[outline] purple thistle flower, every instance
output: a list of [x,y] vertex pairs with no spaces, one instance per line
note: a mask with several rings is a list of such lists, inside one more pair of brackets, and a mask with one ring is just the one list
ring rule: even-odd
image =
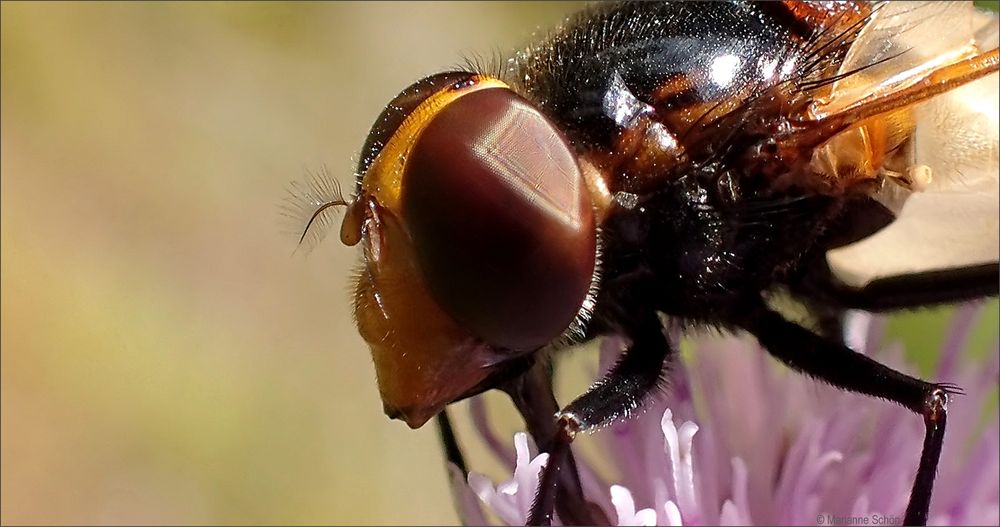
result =
[[[620,525],[744,525],[755,524],[842,525],[867,519],[868,525],[900,525],[923,441],[922,419],[896,404],[834,389],[777,365],[751,338],[698,338],[694,354],[677,365],[667,396],[646,405],[644,412],[599,432],[600,451],[617,470],[613,477],[601,476],[580,454],[577,458],[585,496]],[[951,400],[948,428],[929,516],[930,525],[997,525],[1000,521],[1000,422],[995,402],[1000,362],[996,346],[987,361],[963,360],[967,340],[982,305],[969,303],[958,310],[942,350],[933,379],[959,384],[967,393]],[[487,524],[482,504],[506,525],[523,525],[548,454],[535,455],[526,433],[515,434],[513,452],[491,432],[482,401],[474,400],[470,406],[476,427],[489,448],[513,470],[513,478],[496,485],[480,474],[470,473],[466,482],[454,466],[452,482],[458,510],[464,524]],[[855,312],[848,324],[848,343],[855,349],[902,371],[912,373],[899,345],[880,347],[885,319]],[[601,368],[605,372],[623,348],[616,339],[602,343]]]

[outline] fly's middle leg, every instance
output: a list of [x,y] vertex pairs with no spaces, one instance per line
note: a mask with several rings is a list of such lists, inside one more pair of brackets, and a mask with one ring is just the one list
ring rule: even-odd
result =
[[555,415],[554,428],[547,444],[550,457],[541,474],[539,487],[528,517],[528,525],[550,525],[554,510],[559,512],[561,520],[566,521],[558,502],[562,474],[569,468],[570,454],[570,445],[578,433],[595,429],[620,418],[624,418],[644,403],[649,396],[662,386],[667,363],[674,356],[659,319],[653,314],[630,337],[633,341],[617,364],[585,393]]

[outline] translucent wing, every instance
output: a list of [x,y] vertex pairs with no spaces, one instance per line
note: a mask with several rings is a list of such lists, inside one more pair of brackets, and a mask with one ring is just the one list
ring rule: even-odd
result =
[[[887,185],[878,199],[898,216],[894,222],[868,239],[828,252],[827,259],[833,274],[845,285],[859,289],[873,281],[889,277],[967,267],[997,262],[1000,257],[1000,171],[998,139],[1000,135],[1000,94],[996,72],[918,103],[911,111],[915,125],[910,145],[909,171],[922,182],[911,191],[897,185]],[[940,68],[995,50],[1000,39],[1000,24],[994,15],[975,10],[971,2],[896,2],[882,5],[852,47],[842,67],[842,72],[883,61],[865,71],[864,78],[847,77],[834,86],[828,103],[819,108],[819,115],[836,115],[873,94],[894,92],[913,85]]]

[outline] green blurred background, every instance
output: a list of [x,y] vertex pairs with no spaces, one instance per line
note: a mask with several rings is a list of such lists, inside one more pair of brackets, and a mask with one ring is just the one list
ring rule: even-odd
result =
[[[464,55],[505,52],[578,7],[578,3],[2,3],[2,189],[2,306],[0,522],[10,523],[424,523],[455,523],[433,426],[415,432],[382,416],[369,356],[348,315],[348,278],[357,254],[329,240],[306,257],[292,254],[294,239],[280,233],[277,210],[286,182],[324,164],[348,184],[354,156],[382,105],[413,80],[460,62]],[[900,317],[892,326],[923,364],[930,364],[946,320],[940,311]],[[978,348],[996,338],[996,303],[978,335]]]

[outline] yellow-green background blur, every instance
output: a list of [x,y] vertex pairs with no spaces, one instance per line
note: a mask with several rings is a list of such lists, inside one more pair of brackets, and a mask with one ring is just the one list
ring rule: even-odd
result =
[[[348,315],[348,278],[357,254],[330,239],[306,257],[292,254],[295,240],[280,232],[277,209],[286,183],[324,164],[349,184],[353,158],[381,106],[412,80],[458,63],[466,54],[508,51],[524,41],[536,27],[555,24],[576,3],[251,3],[2,3],[2,406],[2,523],[455,523],[433,426],[415,432],[382,416],[369,356]],[[945,320],[934,313],[908,317],[893,326],[925,365],[930,362]],[[995,303],[979,341],[996,337]]]

